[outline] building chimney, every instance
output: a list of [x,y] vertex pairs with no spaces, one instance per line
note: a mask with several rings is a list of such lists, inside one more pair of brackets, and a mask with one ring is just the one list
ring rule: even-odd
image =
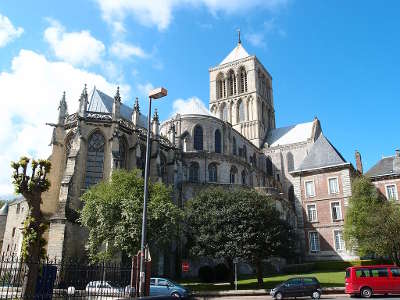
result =
[[356,165],[357,171],[361,174],[363,174],[363,168],[361,155],[359,151],[357,150],[356,149],[355,154]]
[[396,149],[395,152],[395,156],[393,162],[393,171],[396,173],[400,173],[400,149]]

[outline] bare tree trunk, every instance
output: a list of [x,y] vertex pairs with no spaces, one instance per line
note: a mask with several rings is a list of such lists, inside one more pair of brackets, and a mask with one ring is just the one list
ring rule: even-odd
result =
[[400,256],[399,250],[398,252],[396,248],[395,251],[392,252],[392,260],[393,262],[396,266],[400,266],[400,258],[399,254]]
[[40,251],[40,248],[36,246],[37,249],[32,249],[32,255],[28,260],[26,263],[28,270],[23,282],[22,293],[24,295],[24,299],[26,300],[30,300],[34,298],[36,287],[37,280],[39,272],[40,260],[41,259],[38,259]]
[[257,260],[255,263],[256,271],[257,281],[259,286],[263,286],[264,282],[263,281],[263,269],[261,260]]
[[225,259],[228,266],[229,274],[229,278],[228,276],[229,282],[231,287],[234,288],[234,273],[233,260],[231,258],[227,258]]
[[41,198],[32,201],[30,216],[34,219],[31,224],[30,228],[37,234],[37,237],[27,250],[28,256],[25,260],[26,265],[28,269],[22,288],[22,293],[25,300],[30,300],[34,298],[36,287],[36,285],[39,273],[41,254],[41,238],[43,233],[42,231],[41,224],[43,220],[40,208]]

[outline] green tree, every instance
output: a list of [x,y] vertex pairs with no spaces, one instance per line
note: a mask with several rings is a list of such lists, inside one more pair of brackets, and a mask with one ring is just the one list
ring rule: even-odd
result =
[[[113,172],[109,181],[103,181],[87,190],[82,197],[84,205],[80,215],[81,224],[89,230],[88,246],[89,258],[93,261],[108,260],[116,253],[122,251],[131,257],[137,253],[140,248],[143,204],[143,195],[144,181],[137,170],[130,171],[120,170]],[[147,240],[150,246],[162,247],[176,237],[178,224],[182,217],[182,211],[171,201],[171,189],[160,183],[149,183],[149,196],[147,220],[148,231]]]
[[27,275],[24,280],[23,289],[24,299],[30,299],[34,295],[39,269],[39,261],[45,254],[45,242],[43,234],[47,227],[40,207],[42,200],[42,193],[49,189],[50,183],[47,177],[51,167],[51,163],[47,160],[32,160],[31,165],[32,170],[30,175],[28,174],[28,167],[30,159],[26,157],[22,157],[18,162],[12,162],[11,166],[13,169],[13,182],[16,194],[22,194],[27,202],[29,207],[29,213],[24,223],[23,234],[22,253],[22,258],[26,261],[28,269]]
[[293,248],[293,234],[286,222],[280,219],[280,213],[271,205],[272,197],[262,195],[253,190],[242,189],[228,190],[220,188],[213,188],[202,192],[193,199],[187,202],[185,208],[185,217],[189,247],[192,255],[210,257],[216,259],[224,259],[230,271],[230,281],[233,286],[233,260],[237,258],[242,259],[255,265],[259,284],[263,284],[261,264],[262,260],[274,255],[280,256],[291,255]]
[[398,233],[400,230],[400,207],[392,201],[387,201],[384,197],[368,179],[364,177],[359,177],[354,180],[352,186],[352,196],[349,200],[349,206],[346,215],[344,231],[344,236],[348,247],[352,249],[356,249],[360,256],[373,253],[379,256],[390,257],[395,264],[400,265],[400,237]]

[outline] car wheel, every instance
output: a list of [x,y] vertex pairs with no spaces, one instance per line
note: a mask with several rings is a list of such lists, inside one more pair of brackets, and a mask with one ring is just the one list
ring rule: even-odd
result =
[[283,296],[281,292],[277,292],[274,297],[275,299],[279,300],[283,299]]
[[320,299],[321,293],[318,291],[314,291],[312,294],[312,299]]
[[179,293],[175,292],[170,295],[177,298],[180,298],[181,297]]
[[364,298],[370,298],[372,295],[372,289],[368,287],[363,287],[360,292],[361,296]]

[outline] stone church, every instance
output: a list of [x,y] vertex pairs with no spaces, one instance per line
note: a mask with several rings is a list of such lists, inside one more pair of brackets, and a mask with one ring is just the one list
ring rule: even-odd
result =
[[[48,257],[83,257],[86,233],[77,223],[78,211],[82,205],[80,197],[88,187],[110,177],[113,170],[120,168],[145,170],[146,131],[151,129],[151,150],[150,173],[151,180],[173,185],[173,197],[176,204],[180,206],[199,191],[213,185],[228,187],[243,185],[251,187],[262,193],[275,195],[275,205],[284,219],[288,220],[297,231],[299,255],[303,261],[340,259],[348,260],[356,257],[345,248],[342,230],[347,199],[351,194],[350,182],[356,171],[323,134],[320,122],[317,118],[309,122],[276,128],[272,76],[255,55],[249,55],[239,40],[238,44],[220,64],[209,69],[210,82],[209,115],[191,114],[177,115],[160,123],[157,111],[153,114],[151,128],[147,128],[147,117],[141,113],[138,98],[131,108],[122,103],[119,91],[112,97],[95,88],[89,92],[84,88],[80,97],[78,111],[69,114],[64,93],[59,106],[58,121],[54,128],[51,159],[52,167],[50,178],[52,185],[43,200],[43,209],[50,219],[50,226],[46,237],[48,241]],[[20,231],[15,232],[15,218],[9,212],[3,242],[3,252],[20,251]],[[171,258],[161,257],[156,264],[166,264]]]

